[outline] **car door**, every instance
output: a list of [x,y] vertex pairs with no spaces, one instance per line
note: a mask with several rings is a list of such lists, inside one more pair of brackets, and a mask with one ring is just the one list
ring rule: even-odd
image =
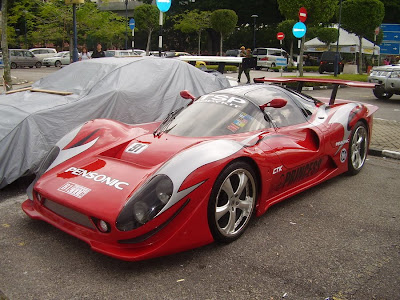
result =
[[323,164],[326,160],[323,156],[323,149],[324,133],[316,126],[311,124],[308,119],[313,113],[304,111],[313,109],[305,108],[292,96],[290,92],[283,92],[279,90],[271,97],[269,90],[267,95],[261,95],[268,90],[260,89],[257,96],[259,98],[266,99],[266,103],[275,98],[283,99],[287,101],[286,105],[280,108],[266,107],[264,111],[273,123],[275,132],[266,136],[262,141],[266,145],[265,149],[271,149],[279,158],[280,162],[272,167],[272,176],[270,196],[275,195],[283,191],[291,188],[297,184],[308,180],[320,171]]

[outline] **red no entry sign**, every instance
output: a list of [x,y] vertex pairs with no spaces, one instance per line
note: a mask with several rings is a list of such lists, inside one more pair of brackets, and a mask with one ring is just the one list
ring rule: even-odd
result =
[[299,10],[299,18],[300,22],[305,22],[307,18],[307,11],[305,7],[301,7]]
[[278,32],[277,34],[277,38],[278,40],[282,40],[286,37],[285,36],[283,32]]

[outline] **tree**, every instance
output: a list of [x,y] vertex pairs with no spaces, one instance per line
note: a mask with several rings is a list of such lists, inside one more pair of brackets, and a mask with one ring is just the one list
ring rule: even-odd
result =
[[336,42],[338,37],[338,29],[334,28],[320,27],[317,32],[317,36],[318,40],[319,40],[327,45],[329,50],[330,44],[331,44]]
[[226,9],[220,9],[213,12],[212,13],[210,19],[212,28],[216,31],[220,33],[220,54],[222,57],[223,49],[223,38],[234,31],[235,28],[238,20],[238,17],[235,11]]
[[7,28],[8,6],[8,1],[6,0],[2,0],[1,6],[2,12],[2,20],[1,24],[2,34],[1,42],[3,58],[4,69],[3,82],[6,91],[8,91],[12,89],[12,84],[10,68],[9,53],[8,49],[7,34]]
[[379,26],[382,22],[385,13],[384,6],[382,2],[378,0],[348,0],[342,3],[342,13],[341,15],[342,27],[349,32],[356,34],[359,38],[359,50],[358,73],[362,75],[362,38],[374,32],[375,28]]
[[147,32],[148,36],[146,49],[146,53],[148,56],[149,52],[152,32],[159,26],[159,10],[155,6],[148,4],[144,4],[137,7],[136,8],[134,12],[135,19],[138,30],[143,30]]
[[211,12],[205,11],[194,10],[185,13],[187,14],[179,15],[176,17],[181,19],[175,23],[174,28],[183,32],[184,33],[196,32],[198,36],[198,55],[200,55],[201,47],[201,35],[202,31],[208,28],[211,26],[210,22],[210,18]]
[[[327,22],[334,16],[336,8],[337,8],[338,0],[322,0],[318,1],[310,0],[277,0],[278,2],[280,12],[284,15],[286,19],[297,20],[300,7],[305,7],[307,10],[307,22],[308,26],[312,25],[316,25],[323,22]],[[304,46],[305,38],[303,36],[300,50],[299,69],[300,76],[303,76],[303,62]]]

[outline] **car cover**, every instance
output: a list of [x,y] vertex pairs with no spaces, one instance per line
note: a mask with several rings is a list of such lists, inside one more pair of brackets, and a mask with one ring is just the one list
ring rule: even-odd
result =
[[[86,121],[97,118],[108,118],[131,124],[135,124],[162,120],[170,112],[188,104],[188,100],[184,99],[180,96],[180,91],[189,90],[195,97],[228,87],[229,83],[225,76],[209,74],[200,70],[185,62],[175,59],[152,57],[131,57],[129,58],[107,58],[93,59],[74,63],[34,83],[31,90],[0,96],[0,189],[22,176],[31,174],[37,171],[44,156],[61,137]],[[51,94],[52,91],[71,92],[69,95]],[[40,93],[36,90],[46,90]]]

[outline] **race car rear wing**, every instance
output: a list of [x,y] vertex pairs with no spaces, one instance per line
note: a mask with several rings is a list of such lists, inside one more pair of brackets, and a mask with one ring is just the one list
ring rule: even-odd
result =
[[308,82],[329,84],[333,84],[333,87],[329,103],[329,105],[333,105],[335,102],[337,91],[340,85],[352,87],[369,88],[375,88],[375,83],[362,82],[345,80],[333,79],[316,78],[300,77],[291,77],[269,78],[262,77],[260,78],[254,78],[254,83],[261,83],[268,82],[285,84],[286,83],[296,83],[297,81],[297,86],[296,91],[301,92],[305,83]]

